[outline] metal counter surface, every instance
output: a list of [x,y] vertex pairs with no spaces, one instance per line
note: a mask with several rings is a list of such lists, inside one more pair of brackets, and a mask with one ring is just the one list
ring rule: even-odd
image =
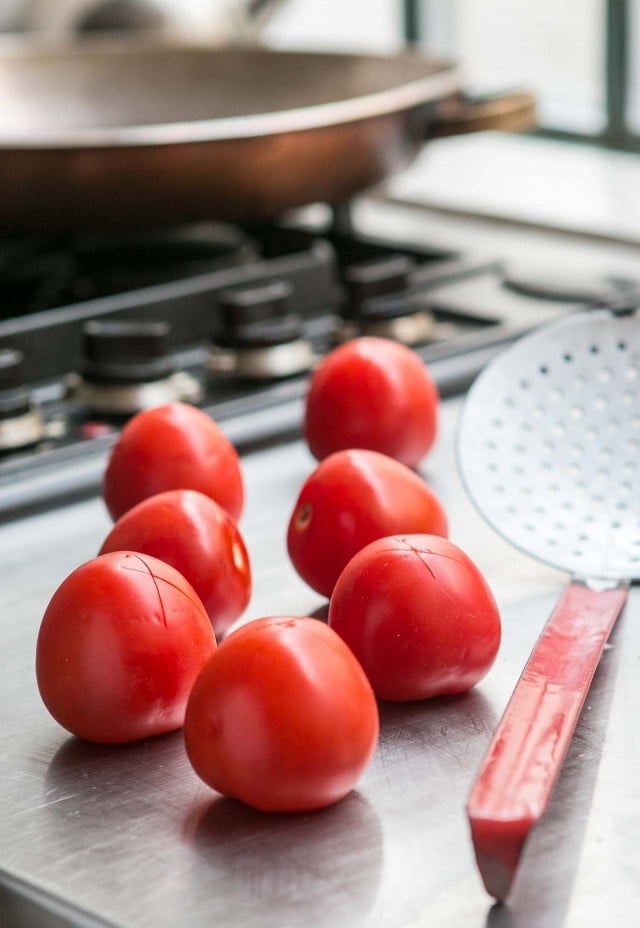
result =
[[[0,531],[0,642],[3,658],[0,692],[4,715],[0,751],[0,926],[113,925],[134,928],[197,928],[219,924],[236,928],[418,928],[572,928],[634,924],[640,901],[640,591],[635,588],[599,668],[547,817],[530,840],[509,906],[492,906],[476,872],[464,812],[465,798],[494,726],[566,577],[517,553],[485,526],[465,498],[455,471],[453,441],[458,402],[444,403],[439,442],[423,470],[450,513],[451,536],[484,570],[500,605],[504,626],[503,645],[491,673],[469,694],[413,704],[381,704],[381,737],[374,760],[355,791],[335,806],[309,815],[268,816],[245,808],[210,791],[189,768],[179,732],[123,747],[93,746],[68,736],[47,714],[37,694],[33,665],[37,628],[49,598],[66,574],[97,551],[110,523],[100,499],[9,524]],[[248,505],[241,526],[251,554],[255,581],[253,598],[244,620],[268,614],[308,614],[324,604],[295,575],[284,550],[286,525],[298,490],[314,463],[300,442],[265,448],[243,459]]]

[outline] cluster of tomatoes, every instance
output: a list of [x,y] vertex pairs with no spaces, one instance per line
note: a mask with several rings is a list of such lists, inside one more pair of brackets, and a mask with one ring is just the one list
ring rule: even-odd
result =
[[237,524],[245,495],[237,452],[212,419],[196,408],[177,403],[142,412],[129,421],[113,449],[104,478],[103,496],[115,523],[98,556],[76,569],[59,587],[45,611],[37,643],[36,670],[41,697],[51,714],[65,729],[87,740],[119,744],[183,727],[186,750],[195,772],[216,790],[265,811],[311,810],[337,801],[352,788],[371,759],[378,737],[377,699],[411,700],[464,691],[477,683],[493,663],[500,643],[500,618],[490,589],[472,561],[447,538],[447,518],[437,497],[415,470],[436,437],[438,394],[425,365],[412,350],[383,339],[361,337],[330,352],[314,373],[307,398],[304,429],[310,450],[320,462],[302,488],[288,525],[287,546],[293,565],[307,583],[330,600],[328,624],[311,617],[270,617],[254,620],[223,637],[248,604],[251,592],[250,560]]

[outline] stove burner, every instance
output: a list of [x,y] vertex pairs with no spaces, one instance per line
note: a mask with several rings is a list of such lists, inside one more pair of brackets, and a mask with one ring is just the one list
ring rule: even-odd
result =
[[211,223],[182,227],[113,234],[93,234],[80,237],[34,238],[0,241],[0,289],[4,309],[12,316],[35,312],[198,275],[244,264],[256,258],[255,249],[239,229],[229,226]]
[[21,352],[10,349],[0,349],[0,452],[7,452],[37,444],[45,435],[45,424],[39,409],[32,404],[29,392],[24,381],[24,359]]
[[405,293],[409,287],[409,277],[415,266],[414,262],[406,255],[392,255],[348,266],[343,271],[343,281],[346,292],[346,300],[343,306],[342,314],[345,319],[359,321],[366,312],[366,304],[379,297]]
[[[434,316],[425,306],[424,299],[417,295],[399,294],[367,300],[361,305],[359,322],[357,326],[357,334],[393,339],[409,346],[417,346],[431,340],[434,332]],[[355,328],[346,323],[343,334],[349,336],[349,328]]]
[[85,358],[83,374],[84,381],[113,385],[138,384],[163,380],[171,376],[175,370],[174,359],[168,354],[167,345],[169,326],[166,322],[109,321],[105,322],[92,321],[84,326],[84,344]]
[[382,238],[358,228],[322,231],[293,219],[294,225],[273,223],[236,229],[208,223],[141,233],[0,240],[0,346],[19,353],[0,377],[0,446],[6,450],[0,461],[0,521],[97,491],[104,457],[126,419],[141,409],[179,399],[194,403],[228,426],[238,449],[251,450],[257,443],[299,428],[299,408],[313,364],[346,335],[377,334],[412,345],[432,370],[442,396],[463,392],[485,362],[505,343],[545,319],[575,310],[575,306],[518,297],[502,286],[501,262],[434,248],[419,235],[406,242],[381,222]]
[[390,338],[411,346],[422,344],[431,339],[434,324],[433,315],[426,307],[424,297],[410,291],[410,276],[415,269],[415,262],[403,255],[392,255],[387,257],[365,262],[346,268],[343,276],[346,292],[346,299],[342,308],[344,323],[338,337],[341,342],[359,335],[366,335]]
[[113,415],[129,415],[146,408],[171,402],[184,398],[180,377],[176,374],[175,361],[168,351],[169,324],[165,322],[105,321],[91,321],[84,326],[84,362],[81,375],[76,388],[76,396],[90,411]]
[[222,329],[213,337],[207,367],[211,373],[243,379],[275,379],[302,373],[310,369],[314,361],[312,349],[305,336],[301,317],[290,310],[291,285],[284,281],[275,281],[266,284],[226,291],[219,296],[219,304],[222,314]]

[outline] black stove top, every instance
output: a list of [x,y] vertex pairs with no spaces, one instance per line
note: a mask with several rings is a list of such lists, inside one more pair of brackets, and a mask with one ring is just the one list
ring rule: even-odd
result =
[[0,240],[0,291],[4,316],[21,316],[181,279],[254,261],[258,256],[246,237],[234,227],[211,223],[172,229],[152,229],[130,233],[23,237]]
[[[574,290],[524,293],[513,286],[498,257],[492,260],[355,229],[346,210],[322,227],[299,224],[239,227],[210,223],[121,234],[0,239],[0,519],[95,490],[95,474],[78,480],[77,463],[106,453],[123,422],[139,408],[176,399],[197,403],[224,423],[262,410],[261,423],[269,422],[268,410],[280,409],[273,428],[298,428],[299,408],[291,406],[291,418],[281,415],[287,405],[301,401],[312,364],[341,340],[360,334],[378,334],[410,343],[429,364],[443,394],[464,390],[484,363],[500,346],[537,324],[581,305]],[[250,446],[256,439],[255,416],[244,435],[236,429],[235,441]],[[270,427],[258,428],[263,441]]]

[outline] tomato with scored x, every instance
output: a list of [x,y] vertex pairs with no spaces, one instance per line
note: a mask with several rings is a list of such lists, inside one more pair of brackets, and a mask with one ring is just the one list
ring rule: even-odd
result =
[[205,606],[216,635],[220,638],[247,607],[251,593],[251,573],[248,553],[239,529],[229,514],[211,498],[194,490],[172,490],[147,498],[122,515],[103,543],[100,554],[120,550],[132,550],[156,557],[177,569],[193,587]]
[[329,607],[329,624],[347,643],[362,665],[378,697],[395,701],[413,700],[464,692],[480,681],[492,666],[500,645],[501,625],[498,609],[491,590],[475,563],[458,547],[446,539],[428,535],[402,535],[380,539],[364,548],[351,560],[336,584]]
[[39,632],[36,653],[36,678],[45,706],[60,725],[81,738],[102,743],[124,743],[177,729],[183,725],[186,703],[196,677],[217,646],[208,615],[193,589],[176,569],[148,555],[120,551],[102,555],[78,567],[60,585],[46,609]]

